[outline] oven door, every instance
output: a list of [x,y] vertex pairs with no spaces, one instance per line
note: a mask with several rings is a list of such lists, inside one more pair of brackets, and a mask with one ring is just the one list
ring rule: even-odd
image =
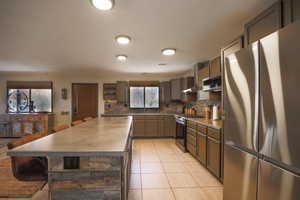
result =
[[182,151],[186,152],[186,125],[184,123],[176,122],[176,144],[180,147]]

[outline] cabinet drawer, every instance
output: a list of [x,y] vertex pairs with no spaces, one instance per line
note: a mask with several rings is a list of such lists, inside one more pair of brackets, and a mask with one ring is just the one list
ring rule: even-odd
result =
[[188,128],[191,128],[196,130],[197,128],[197,123],[193,121],[187,121],[187,124]]
[[197,131],[201,132],[203,134],[207,134],[207,127],[201,124],[198,124],[197,129]]
[[142,120],[146,117],[143,116],[140,116],[134,115],[133,118],[135,120]]
[[195,148],[196,146],[196,136],[190,135],[192,134],[187,134],[187,143],[188,143],[194,146]]
[[211,137],[212,138],[217,139],[215,140],[220,140],[221,136],[220,135],[220,130],[215,129],[211,128],[208,128],[208,130],[207,135]]
[[187,128],[187,134],[194,135],[192,136],[196,137],[196,131],[195,130],[191,128]]
[[160,115],[153,115],[149,116],[144,116],[144,119],[149,120],[163,120],[164,118],[164,116]]

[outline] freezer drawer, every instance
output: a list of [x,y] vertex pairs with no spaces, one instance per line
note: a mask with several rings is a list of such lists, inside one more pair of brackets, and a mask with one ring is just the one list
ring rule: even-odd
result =
[[224,200],[256,200],[257,188],[257,181],[258,161],[257,157],[253,156],[253,155],[232,147],[225,145],[224,149],[225,153],[224,162]]
[[265,161],[259,160],[259,183],[258,200],[300,200],[300,177],[280,168]]

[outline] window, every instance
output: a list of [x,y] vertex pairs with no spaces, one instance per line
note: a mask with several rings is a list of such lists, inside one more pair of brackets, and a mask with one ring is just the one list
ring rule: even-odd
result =
[[130,108],[147,108],[151,109],[155,108],[159,108],[159,87],[130,87]]
[[42,112],[52,112],[52,82],[7,82],[7,111],[10,113],[18,113],[37,112],[35,113]]

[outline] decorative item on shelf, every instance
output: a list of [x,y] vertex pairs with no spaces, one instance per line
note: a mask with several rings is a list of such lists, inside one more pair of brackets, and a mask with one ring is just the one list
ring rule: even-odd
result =
[[66,88],[62,88],[61,91],[61,95],[62,99],[66,100],[67,98],[67,89]]

